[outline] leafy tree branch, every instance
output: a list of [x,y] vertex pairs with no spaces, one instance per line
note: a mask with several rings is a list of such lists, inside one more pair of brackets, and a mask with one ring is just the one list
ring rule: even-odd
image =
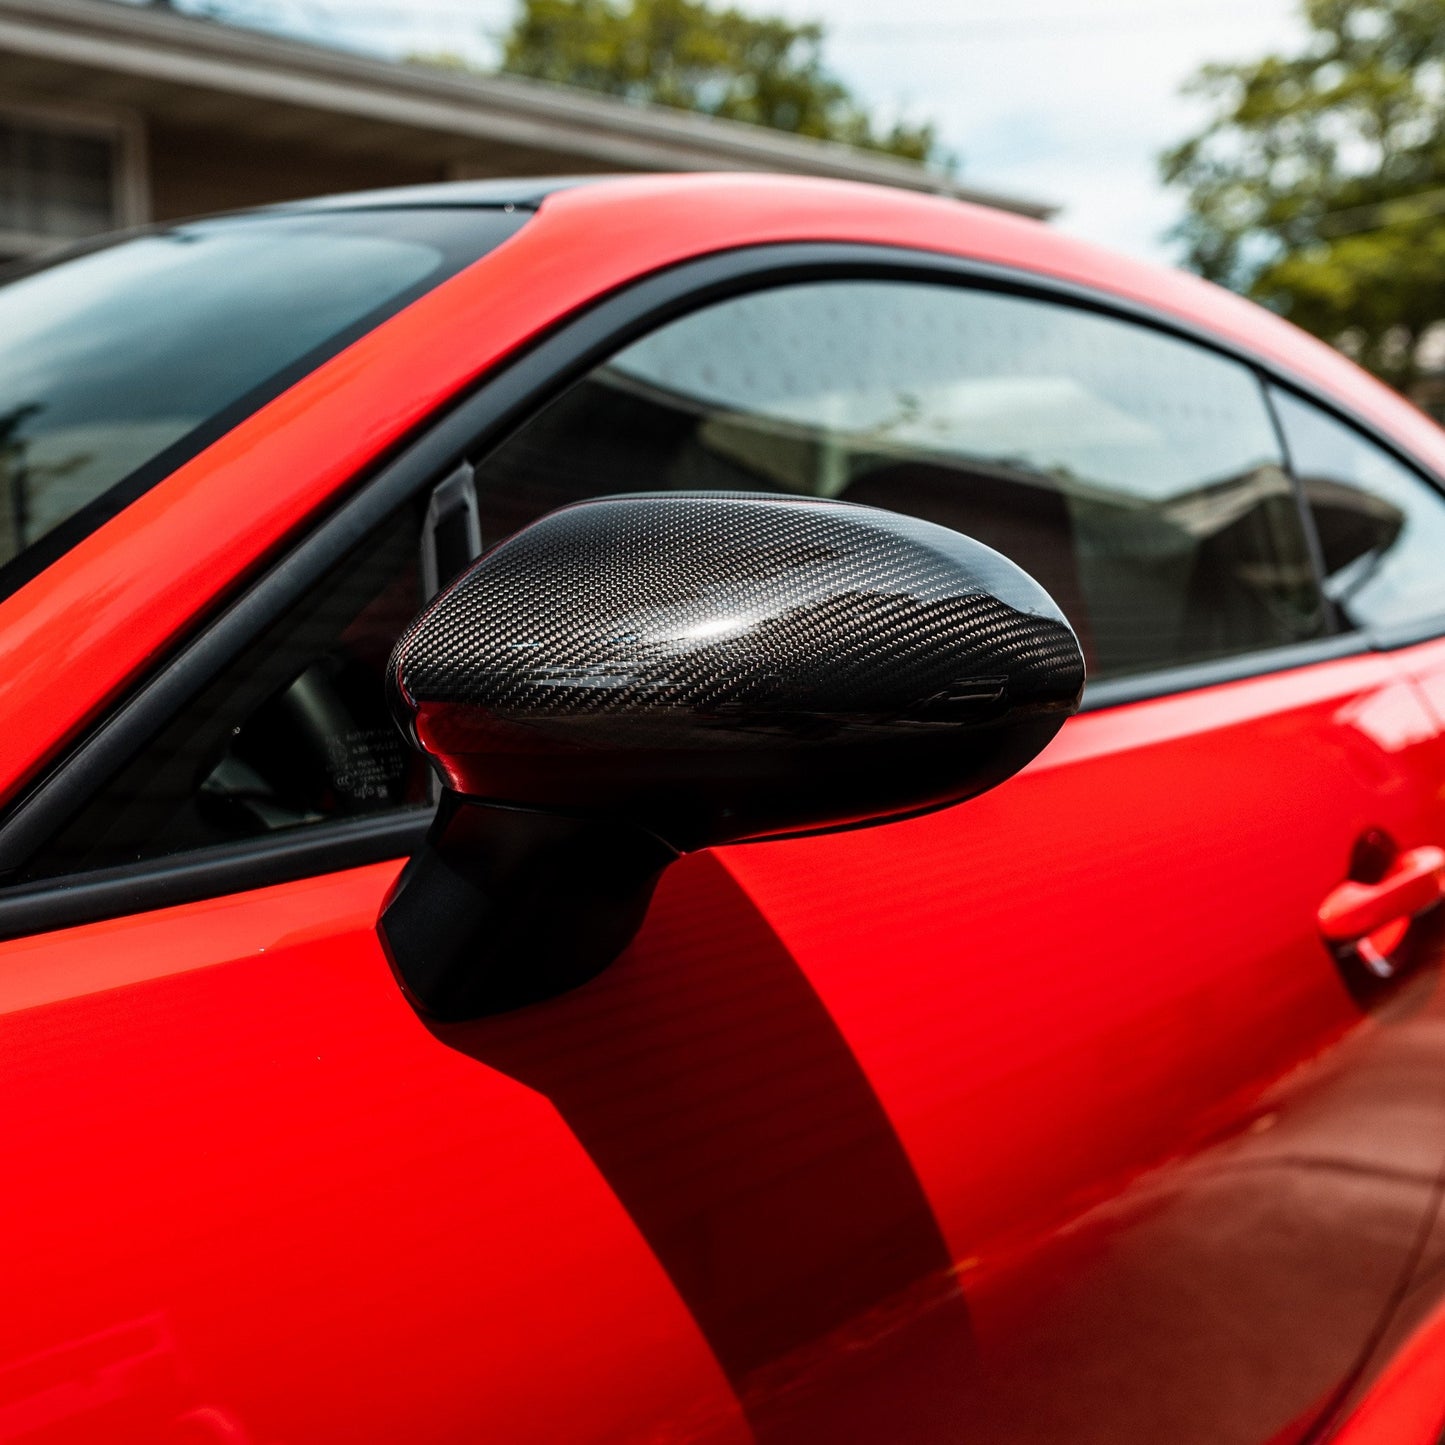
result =
[[1295,54],[1270,54],[1253,62],[1205,66],[1189,87],[1212,111],[1202,130],[1161,157],[1162,178],[1186,192],[1187,214],[1174,233],[1195,270],[1264,302],[1318,335],[1342,345],[1392,384],[1408,389],[1421,375],[1421,340],[1445,315],[1445,0],[1303,0],[1307,38]]

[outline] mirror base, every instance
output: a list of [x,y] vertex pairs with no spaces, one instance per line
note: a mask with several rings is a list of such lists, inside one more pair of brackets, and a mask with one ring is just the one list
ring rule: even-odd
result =
[[438,1021],[454,1022],[509,1011],[566,992],[595,976],[619,955],[639,929],[658,879],[678,854],[651,834],[630,825],[471,801],[446,791],[425,844],[402,873],[382,909],[377,930],[399,982],[418,1011]]

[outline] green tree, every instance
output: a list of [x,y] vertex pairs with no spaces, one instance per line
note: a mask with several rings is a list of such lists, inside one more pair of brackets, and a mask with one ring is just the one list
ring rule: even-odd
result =
[[1187,193],[1187,214],[1175,232],[1195,270],[1252,296],[1355,355],[1384,379],[1407,390],[1420,374],[1422,337],[1445,316],[1445,0],[1302,0],[1308,35],[1296,54],[1272,54],[1251,63],[1206,65],[1187,89],[1207,100],[1213,115],[1200,132],[1161,157],[1162,176]]
[[749,15],[735,8],[713,9],[703,0],[525,0],[504,45],[502,69],[512,73],[759,125],[951,167],[952,161],[940,154],[933,125],[898,123],[881,131],[845,85],[829,72],[823,59],[824,29],[816,23],[793,24],[781,18]]

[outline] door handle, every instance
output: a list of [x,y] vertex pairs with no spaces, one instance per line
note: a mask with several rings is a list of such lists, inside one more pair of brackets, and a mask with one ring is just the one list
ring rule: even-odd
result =
[[[1388,978],[1394,968],[1383,955],[1402,936],[1407,922],[1440,902],[1445,893],[1445,849],[1428,845],[1408,850],[1397,857],[1383,877],[1374,882],[1346,881],[1331,891],[1318,910],[1318,925],[1325,940],[1338,945],[1353,945],[1372,970]],[[1375,935],[1387,930],[1396,935],[1383,947],[1375,947]]]

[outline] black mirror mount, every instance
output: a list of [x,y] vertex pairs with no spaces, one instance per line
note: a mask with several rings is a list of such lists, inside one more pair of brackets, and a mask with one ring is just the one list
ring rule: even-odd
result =
[[397,974],[417,1007],[438,1018],[470,1018],[536,1001],[592,977],[630,941],[667,862],[693,849],[882,822],[950,805],[993,787],[1034,758],[1078,705],[1085,673],[1076,637],[1045,591],[1004,557],[946,528],[872,508],[809,499],[698,493],[606,498],[553,512],[491,550],[420,614],[398,644],[388,671],[396,719],[438,769],[447,792],[426,846],[402,874],[378,925]]
[[380,933],[403,989],[421,1012],[441,1021],[456,1021],[507,1011],[562,993],[592,978],[621,953],[640,926],[659,877],[678,854],[655,837],[631,825],[469,801],[448,790],[423,847],[407,865],[383,911]]

